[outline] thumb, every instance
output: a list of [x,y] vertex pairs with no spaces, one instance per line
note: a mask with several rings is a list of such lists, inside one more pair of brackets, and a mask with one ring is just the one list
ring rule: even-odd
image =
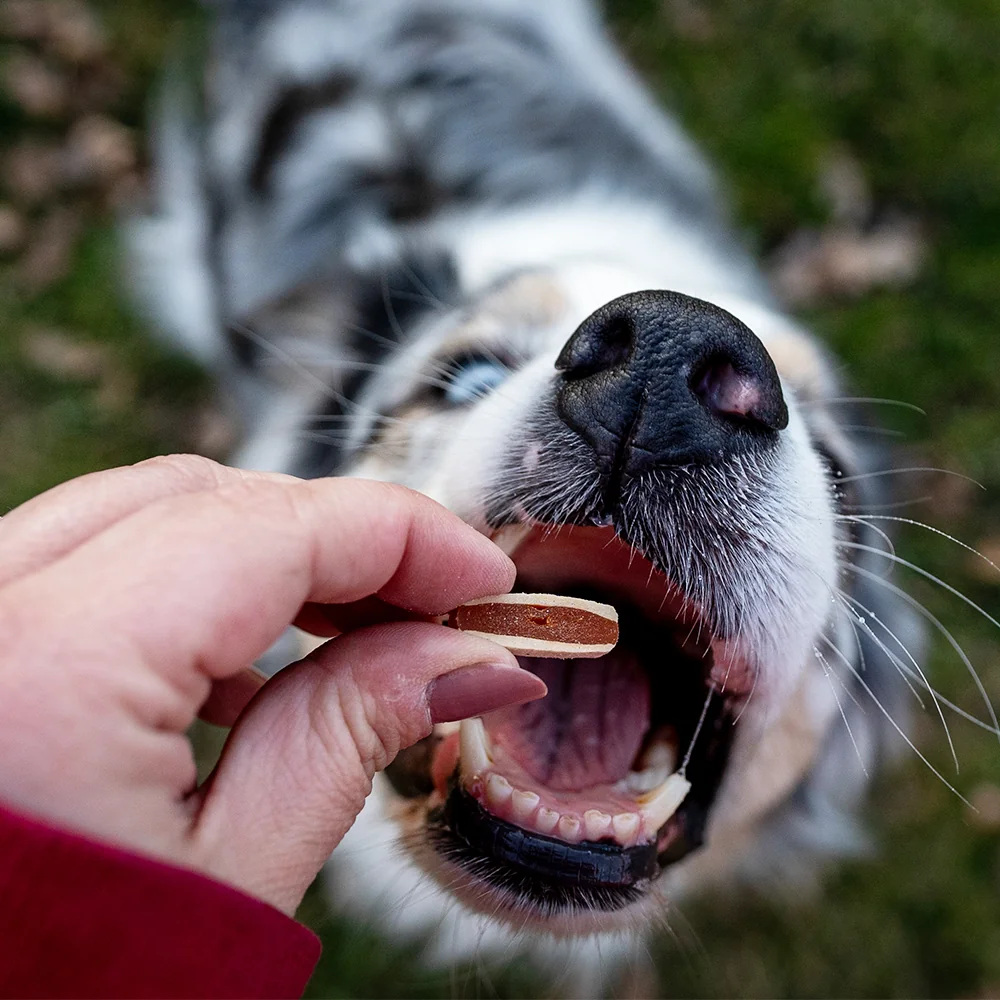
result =
[[200,793],[201,805],[193,833],[198,866],[292,914],[310,883],[355,820],[371,790],[373,774],[388,765],[400,750],[430,734],[434,723],[454,720],[542,697],[547,690],[540,678],[520,668],[512,655],[494,643],[433,624],[413,622],[374,626],[333,639],[267,683],[237,722],[217,768]]

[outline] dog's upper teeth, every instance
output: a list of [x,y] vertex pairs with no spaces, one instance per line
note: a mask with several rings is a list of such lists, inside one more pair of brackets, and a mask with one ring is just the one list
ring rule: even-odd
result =
[[532,530],[532,525],[525,523],[516,523],[500,527],[491,537],[493,542],[511,558]]
[[482,718],[473,718],[462,721],[460,727],[460,757],[462,778],[467,781],[474,776],[483,776],[490,769],[491,763],[489,739]]
[[638,794],[646,793],[654,790],[664,783],[677,767],[677,755],[673,745],[664,741],[657,741],[645,751],[639,761],[639,769],[631,771],[618,785],[622,791]]
[[658,741],[646,750],[641,759],[642,770],[667,767],[671,773],[676,767],[677,759],[676,750],[672,744],[665,741]]
[[691,786],[689,781],[678,771],[668,777],[658,788],[642,796],[638,800],[644,833],[650,838],[655,837],[657,832],[675,813],[689,793]]

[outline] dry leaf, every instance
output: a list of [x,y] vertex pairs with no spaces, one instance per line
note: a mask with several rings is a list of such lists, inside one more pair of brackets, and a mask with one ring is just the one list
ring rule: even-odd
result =
[[131,131],[120,123],[106,116],[94,114],[80,119],[72,127],[68,135],[62,165],[63,178],[69,184],[76,186],[106,185],[133,168],[137,158]]
[[33,205],[46,201],[53,197],[60,187],[62,168],[62,153],[58,146],[46,141],[28,138],[12,148],[3,156],[2,169],[3,183],[12,198],[19,203]]
[[779,295],[790,304],[800,306],[831,298],[859,296],[877,287],[906,285],[916,278],[925,254],[925,243],[918,225],[912,220],[898,218],[864,231],[838,226],[819,231],[803,230],[796,233],[774,256],[771,271],[772,281]]
[[980,829],[990,831],[1000,831],[1000,786],[988,782],[984,782],[973,789],[969,796],[969,801],[972,807],[967,813],[970,823]]
[[48,23],[47,42],[52,52],[63,59],[78,64],[96,61],[106,53],[108,46],[107,36],[92,9],[77,0],[54,0],[49,6],[47,14]]
[[4,88],[14,102],[19,105],[26,114],[33,117],[56,117],[66,113],[69,101],[68,83],[64,76],[40,58],[23,51],[18,51],[9,56],[3,68],[3,80]]
[[33,296],[63,278],[68,273],[74,252],[82,227],[82,212],[64,205],[51,210],[32,231],[25,251],[16,268],[15,275],[18,283],[26,294]]
[[37,369],[54,377],[71,381],[87,381],[103,376],[107,372],[110,363],[107,349],[101,344],[81,341],[68,332],[52,328],[31,328],[22,335],[20,343],[22,355]]
[[24,41],[37,41],[43,38],[48,30],[47,4],[42,0],[5,0],[0,5],[0,34],[8,38]]
[[0,256],[8,256],[16,252],[23,246],[27,232],[27,225],[22,214],[10,206],[0,205]]

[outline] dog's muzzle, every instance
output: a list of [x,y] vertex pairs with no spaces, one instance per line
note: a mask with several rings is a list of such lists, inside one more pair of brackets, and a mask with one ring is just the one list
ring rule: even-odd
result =
[[661,871],[699,848],[728,763],[737,722],[756,680],[756,664],[736,626],[744,620],[734,565],[761,557],[753,506],[761,503],[789,416],[777,372],[761,341],[735,317],[707,303],[674,292],[640,292],[613,300],[586,319],[565,345],[534,413],[511,438],[509,456],[491,491],[497,507],[486,512],[491,535],[518,567],[515,589],[595,598],[617,606],[621,641],[598,660],[558,661],[519,657],[522,666],[545,679],[549,694],[533,704],[495,712],[436,733],[398,758],[387,772],[400,794],[427,797],[430,839],[441,856],[494,893],[498,910],[591,913],[624,909],[644,897]]

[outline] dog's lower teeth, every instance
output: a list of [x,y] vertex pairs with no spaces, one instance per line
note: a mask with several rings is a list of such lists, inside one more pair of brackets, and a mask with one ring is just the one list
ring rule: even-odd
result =
[[634,845],[641,825],[641,818],[637,813],[629,812],[614,815],[611,820],[612,828],[615,839],[624,846],[629,847]]
[[[655,747],[645,757],[657,760],[657,766],[631,774],[619,784],[619,792],[626,784],[631,795],[636,795],[637,810],[611,814],[595,808],[585,810],[582,814],[561,811],[542,804],[539,792],[515,788],[508,778],[493,770],[489,738],[482,718],[473,718],[460,723],[460,774],[462,784],[499,818],[544,835],[556,837],[571,844],[612,839],[625,848],[651,841],[682,804],[692,786],[680,772],[665,774],[665,769],[673,760],[673,753],[667,746],[660,750]],[[633,786],[642,784],[641,790]]]
[[486,780],[486,792],[487,800],[494,809],[500,809],[506,806],[511,800],[514,791],[509,781],[499,774],[491,773]]
[[556,829],[561,815],[555,810],[544,806],[539,808],[538,812],[535,817],[535,827],[540,833],[549,835]]
[[519,790],[515,790],[512,795],[511,802],[512,817],[515,822],[526,822],[533,816],[540,803],[540,797],[537,793]]
[[564,840],[570,843],[577,843],[583,838],[582,833],[582,822],[578,817],[570,815],[561,815],[558,821],[557,828],[559,837]]
[[612,831],[612,817],[608,814],[596,809],[590,809],[585,812],[583,817],[586,839],[593,841],[598,841],[610,836]]

